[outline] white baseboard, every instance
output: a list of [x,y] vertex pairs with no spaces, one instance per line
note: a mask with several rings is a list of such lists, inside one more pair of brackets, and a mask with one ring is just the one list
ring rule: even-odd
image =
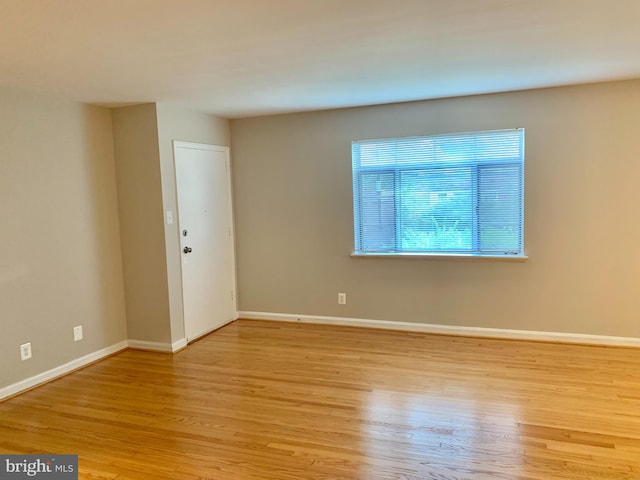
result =
[[0,389],[0,400],[12,396],[59,377],[113,354],[125,349],[129,346],[126,340],[89,354],[34,376],[7,386]]
[[173,342],[171,346],[174,353],[182,349],[187,347],[188,343],[187,339],[185,338],[180,339],[180,340]]
[[[609,346],[640,347],[640,338],[596,335],[586,334],[505,329],[430,324],[354,318],[261,312],[240,311],[237,318],[346,326],[451,335],[553,342]],[[175,352],[187,346],[187,339],[181,339],[173,343],[151,342],[136,340],[126,340],[84,356],[39,374],[0,389],[0,401],[64,375],[127,348],[149,350],[164,352]]]
[[266,320],[334,325],[418,332],[438,334],[477,337],[511,339],[535,341],[611,346],[640,347],[640,338],[556,332],[547,332],[522,330],[443,325],[354,318],[288,314],[261,312],[239,311],[239,318],[261,320]]
[[129,339],[128,344],[129,348],[142,350],[146,350],[162,352],[172,353],[177,351],[187,346],[187,339],[181,339],[177,341],[172,343],[164,342],[154,342],[131,339]]

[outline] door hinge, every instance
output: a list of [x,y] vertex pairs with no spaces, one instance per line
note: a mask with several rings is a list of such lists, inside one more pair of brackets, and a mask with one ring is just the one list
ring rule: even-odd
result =
[[232,289],[231,294],[231,299],[232,301],[235,300],[234,296],[234,292]]

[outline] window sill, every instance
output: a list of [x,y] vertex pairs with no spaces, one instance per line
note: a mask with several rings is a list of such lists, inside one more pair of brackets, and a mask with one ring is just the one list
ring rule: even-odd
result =
[[461,253],[459,254],[449,253],[373,253],[352,252],[351,257],[368,258],[391,258],[414,259],[454,260],[500,261],[513,262],[524,262],[528,260],[528,256],[524,255],[495,255],[487,254],[483,255],[473,254],[467,254]]

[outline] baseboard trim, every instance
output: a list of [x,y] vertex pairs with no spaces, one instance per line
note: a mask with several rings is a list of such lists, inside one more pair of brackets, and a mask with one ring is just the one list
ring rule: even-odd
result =
[[175,353],[187,347],[188,343],[187,339],[186,338],[182,338],[182,339],[176,341],[172,343],[171,348],[172,346],[172,352]]
[[155,351],[158,352],[173,353],[186,347],[187,345],[187,340],[184,338],[172,343],[164,342],[154,342],[131,339],[128,340],[128,344],[129,348],[137,350]]
[[640,347],[640,338],[570,333],[521,330],[429,324],[343,317],[287,314],[263,312],[239,311],[239,318],[250,319],[346,326],[405,331],[449,335],[536,341],[607,346]]
[[86,355],[44,372],[2,388],[0,390],[0,401],[16,395],[45,383],[49,382],[95,362],[119,352],[128,348],[128,343],[126,340]]

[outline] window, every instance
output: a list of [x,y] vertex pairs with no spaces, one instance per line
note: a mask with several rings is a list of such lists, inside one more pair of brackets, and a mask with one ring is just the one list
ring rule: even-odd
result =
[[450,254],[523,256],[523,201],[524,129],[507,130],[389,139],[356,141],[352,145],[352,157],[355,233],[355,254]]

